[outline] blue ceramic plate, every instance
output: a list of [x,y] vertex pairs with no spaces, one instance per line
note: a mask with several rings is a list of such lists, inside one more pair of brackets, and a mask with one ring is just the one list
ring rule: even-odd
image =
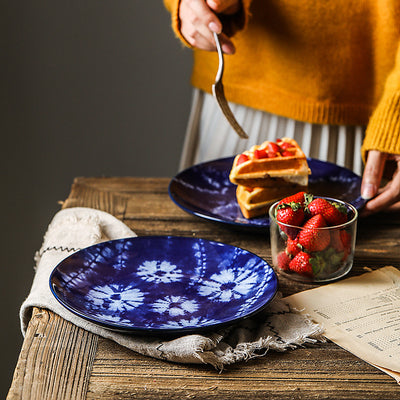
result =
[[258,256],[243,249],[222,243],[202,239],[167,236],[145,236],[140,237],[108,241],[81,250],[68,257],[56,266],[50,277],[50,287],[57,300],[69,310],[86,319],[110,329],[127,332],[178,333],[194,332],[219,327],[250,316],[259,311],[272,300],[277,290],[278,283],[277,278],[271,266]]
[[[264,230],[269,227],[269,220],[267,216],[258,218],[246,219],[242,215],[236,200],[236,187],[228,180],[234,157],[228,157],[196,165],[181,172],[170,181],[169,188],[169,194],[172,200],[181,208],[191,214],[210,220],[242,227],[254,228]],[[360,197],[361,177],[349,170],[335,164],[314,159],[308,159],[308,163],[312,173],[309,178],[309,192],[318,195],[340,199],[350,203],[359,210],[366,202]]]

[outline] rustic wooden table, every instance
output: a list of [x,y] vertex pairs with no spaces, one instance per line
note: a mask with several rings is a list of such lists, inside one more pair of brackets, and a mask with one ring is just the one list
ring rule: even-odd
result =
[[[208,365],[184,365],[169,363],[137,354],[110,341],[80,329],[46,309],[34,309],[17,365],[7,399],[41,399],[165,399],[195,398],[200,399],[378,399],[400,399],[400,387],[394,379],[330,342],[283,353],[270,352],[264,357],[226,367],[221,374]],[[73,183],[71,193],[61,207],[87,206],[109,212],[123,221],[139,235],[164,235],[193,236],[220,241],[242,247],[257,254],[271,263],[271,257],[267,235],[246,232],[191,216],[180,209],[170,200],[167,191],[169,178],[78,178]],[[388,265],[400,267],[400,214],[373,216],[359,221],[355,260],[350,276],[364,273],[364,267],[377,268]],[[307,289],[312,286],[280,279],[280,290],[285,296]]]

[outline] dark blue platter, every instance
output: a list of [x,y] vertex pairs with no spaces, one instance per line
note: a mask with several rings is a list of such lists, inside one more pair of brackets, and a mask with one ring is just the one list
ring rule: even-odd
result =
[[57,300],[68,309],[83,318],[112,330],[133,333],[186,333],[202,331],[222,327],[248,317],[260,311],[273,299],[278,287],[277,277],[270,265],[258,256],[243,249],[218,242],[203,239],[168,236],[144,236],[104,242],[81,250],[68,257],[56,266],[50,277],[50,288]]
[[[236,200],[236,186],[229,181],[229,173],[231,169],[234,157],[229,157],[198,164],[183,171],[173,178],[169,185],[169,194],[174,203],[184,210],[189,213],[209,220],[242,227],[265,230],[269,227],[269,220],[268,216],[250,219],[243,218]],[[352,204],[355,208],[360,209],[365,203],[360,194],[361,177],[347,169],[331,163],[309,158],[308,163],[312,173],[309,178],[309,192],[316,195],[340,199]]]

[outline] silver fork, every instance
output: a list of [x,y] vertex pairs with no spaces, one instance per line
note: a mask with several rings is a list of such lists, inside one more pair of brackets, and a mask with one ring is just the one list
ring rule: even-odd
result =
[[222,50],[218,35],[219,34],[213,33],[218,53],[219,59],[219,66],[215,80],[215,82],[212,86],[212,90],[213,94],[217,101],[223,113],[227,120],[240,137],[245,139],[249,137],[244,131],[237,121],[232,112],[229,106],[224,93],[224,89],[222,81],[223,74],[224,68],[224,59]]

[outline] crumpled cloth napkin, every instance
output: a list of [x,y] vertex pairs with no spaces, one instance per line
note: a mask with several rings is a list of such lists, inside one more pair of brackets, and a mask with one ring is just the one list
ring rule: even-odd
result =
[[174,362],[187,363],[208,363],[219,369],[227,365],[263,355],[269,350],[284,351],[309,343],[324,342],[323,328],[306,317],[291,309],[279,293],[264,311],[251,318],[246,319],[229,328],[206,334],[188,334],[180,337],[168,338],[145,335],[140,336],[112,331],[84,319],[72,313],[59,303],[50,290],[49,279],[51,272],[59,262],[74,252],[91,245],[108,240],[137,236],[128,226],[108,213],[94,209],[77,207],[61,210],[53,218],[46,233],[40,250],[35,254],[36,272],[30,293],[20,308],[21,329],[24,336],[32,313],[32,307],[49,309],[63,318],[84,329],[98,335],[112,340],[138,353],[149,356]]

